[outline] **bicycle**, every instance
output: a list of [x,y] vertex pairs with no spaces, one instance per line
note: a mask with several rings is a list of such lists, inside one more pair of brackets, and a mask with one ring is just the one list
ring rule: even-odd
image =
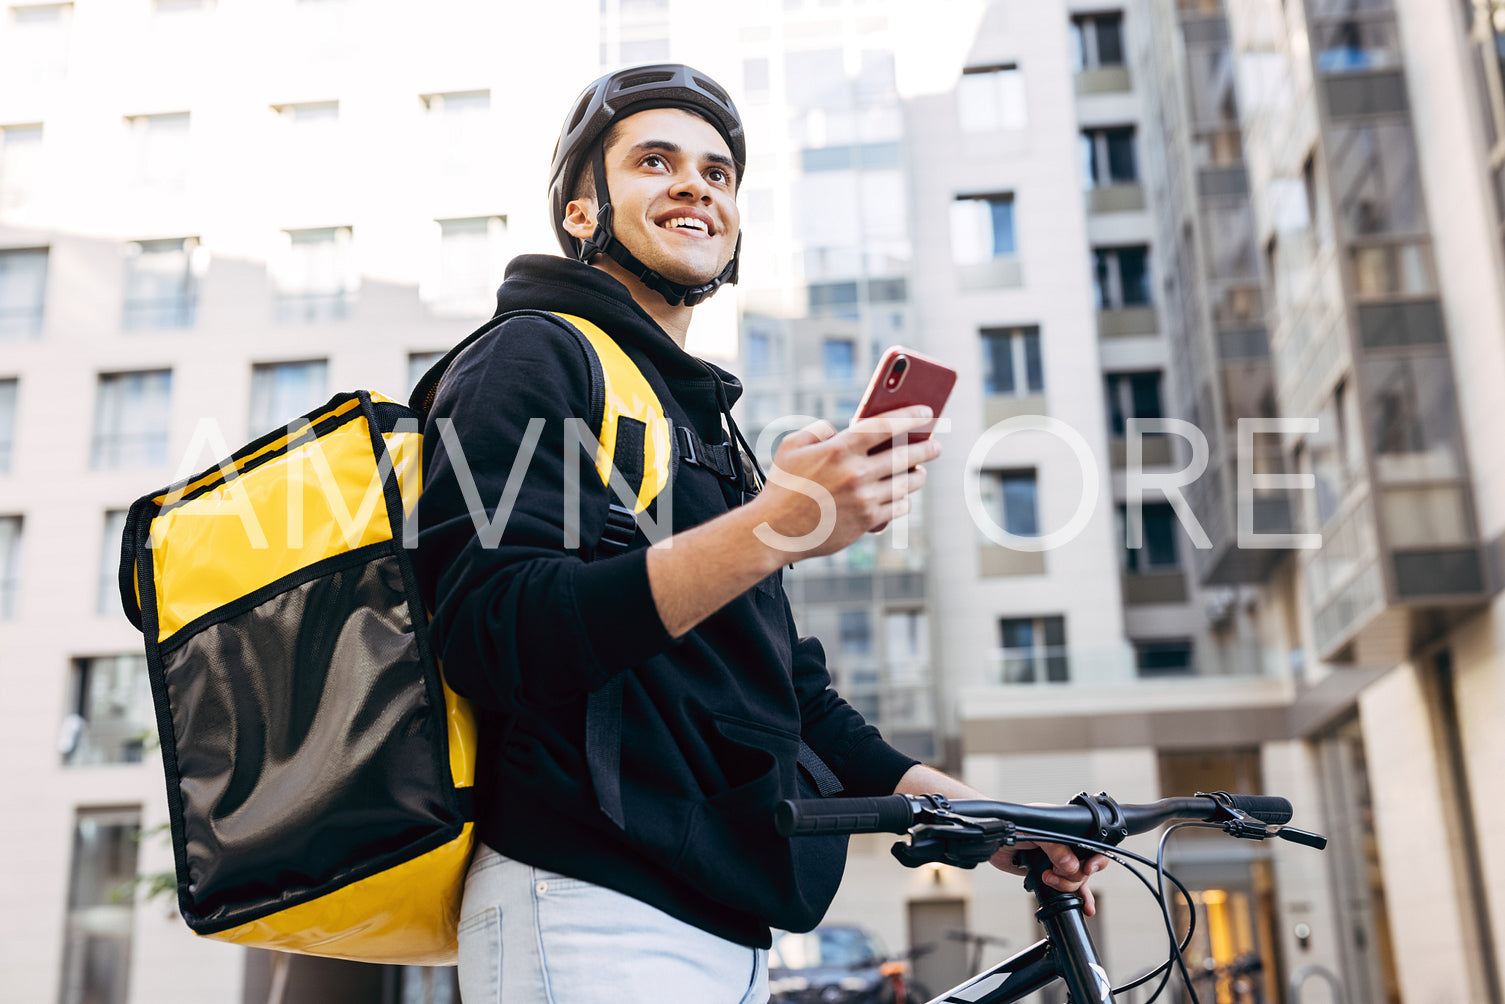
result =
[[[1236,795],[1221,791],[1140,804],[1120,804],[1105,793],[1077,795],[1067,806],[1036,806],[986,800],[950,800],[938,795],[786,800],[775,811],[775,825],[782,836],[882,833],[908,834],[909,841],[894,844],[893,855],[908,868],[938,862],[971,869],[1018,840],[1057,842],[1104,854],[1126,867],[1149,887],[1149,881],[1127,859],[1155,868],[1158,884],[1150,889],[1160,904],[1172,950],[1164,965],[1121,987],[1113,988],[1087,930],[1081,895],[1055,890],[1040,880],[1050,861],[1039,849],[1022,850],[1020,863],[1028,869],[1024,884],[1040,904],[1035,916],[1046,931],[1042,940],[933,999],[929,1004],[1011,1004],[1060,980],[1066,984],[1070,1002],[1111,1004],[1115,996],[1162,976],[1151,1002],[1165,989],[1174,963],[1193,1002],[1197,997],[1181,954],[1195,931],[1195,908],[1186,935],[1177,941],[1166,893],[1166,879],[1175,884],[1190,908],[1191,893],[1164,869],[1165,839],[1184,826],[1220,828],[1235,838],[1262,840],[1273,836],[1320,850],[1326,846],[1326,837],[1286,826],[1293,812],[1287,799],[1271,796]],[[1155,862],[1117,847],[1121,840],[1171,822],[1162,838]]]

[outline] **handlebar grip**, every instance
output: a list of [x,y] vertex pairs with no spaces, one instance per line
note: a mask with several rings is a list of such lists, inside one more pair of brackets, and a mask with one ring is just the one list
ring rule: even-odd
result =
[[890,833],[903,834],[914,824],[914,808],[909,798],[902,794],[876,797],[784,800],[775,809],[775,827],[781,836],[820,834]]
[[1291,819],[1293,814],[1292,806],[1287,799],[1276,796],[1242,795],[1222,792],[1227,796],[1231,806],[1265,823],[1273,825],[1283,825]]

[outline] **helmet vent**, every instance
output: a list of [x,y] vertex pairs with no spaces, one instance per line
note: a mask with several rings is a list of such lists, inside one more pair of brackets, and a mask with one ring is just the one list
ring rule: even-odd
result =
[[626,90],[646,85],[666,82],[673,79],[674,74],[670,72],[656,71],[658,72],[646,72],[622,78],[618,83],[618,91]]
[[590,107],[591,103],[588,95],[580,100],[568,126],[566,132],[573,133],[580,125]]
[[730,104],[730,99],[726,92],[717,84],[702,77],[696,76],[692,78],[696,84],[725,103]]

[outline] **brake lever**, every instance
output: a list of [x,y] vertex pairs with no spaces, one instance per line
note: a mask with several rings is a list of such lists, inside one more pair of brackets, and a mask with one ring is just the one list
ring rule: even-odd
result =
[[1327,838],[1321,834],[1289,827],[1282,827],[1274,834],[1282,839],[1320,850],[1325,850],[1327,843]]
[[1012,821],[997,819],[980,819],[961,815],[952,810],[949,801],[941,795],[922,796],[931,806],[917,813],[917,818],[924,820],[909,829],[910,843],[895,843],[891,848],[892,855],[903,865],[912,868],[928,863],[943,863],[970,869],[990,859],[1001,846],[1014,844],[1016,827]]

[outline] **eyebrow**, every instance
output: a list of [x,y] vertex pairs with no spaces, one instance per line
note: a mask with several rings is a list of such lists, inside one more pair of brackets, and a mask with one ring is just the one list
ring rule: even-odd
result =
[[[658,151],[674,155],[679,155],[685,152],[679,145],[670,141],[658,139],[648,139],[634,145],[627,153],[632,156],[652,151]],[[731,157],[711,150],[701,155],[705,161],[724,167],[735,177],[736,173],[736,165]]]

